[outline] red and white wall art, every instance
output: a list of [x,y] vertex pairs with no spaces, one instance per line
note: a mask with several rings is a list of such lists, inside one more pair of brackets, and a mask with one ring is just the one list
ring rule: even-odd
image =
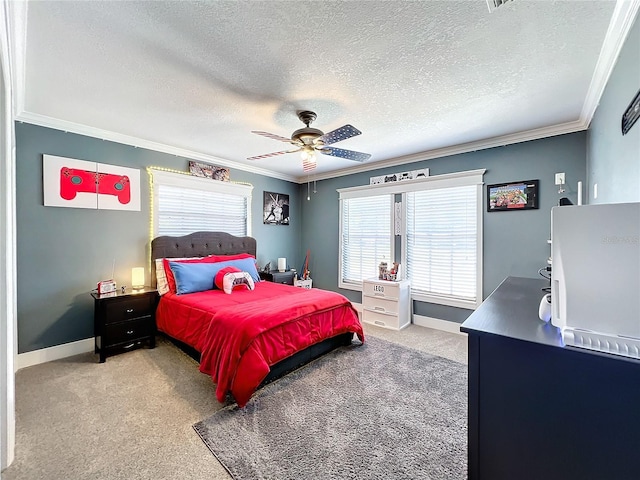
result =
[[44,206],[100,209],[140,211],[140,171],[136,169],[44,154],[43,159],[43,174]]

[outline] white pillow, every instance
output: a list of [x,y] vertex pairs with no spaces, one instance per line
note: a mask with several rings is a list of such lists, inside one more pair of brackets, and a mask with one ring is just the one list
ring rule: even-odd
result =
[[158,291],[159,295],[163,295],[169,292],[169,287],[167,281],[162,258],[155,260],[156,282],[156,287]]
[[[155,259],[156,271],[156,287],[159,294],[161,296],[169,292],[170,290],[168,284],[164,267],[163,258]],[[202,258],[204,257],[184,257],[180,258],[167,258],[172,261]]]

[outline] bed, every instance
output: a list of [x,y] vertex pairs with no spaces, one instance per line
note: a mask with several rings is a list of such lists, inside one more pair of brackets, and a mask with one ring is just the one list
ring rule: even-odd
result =
[[[156,312],[156,322],[158,330],[197,353],[201,371],[211,376],[216,386],[216,398],[223,403],[231,396],[242,408],[260,386],[340,346],[351,344],[354,332],[363,343],[364,336],[357,313],[347,298],[337,293],[318,289],[305,289],[263,281],[256,281],[253,288],[234,288],[229,295],[219,288],[183,294],[168,292],[161,296]],[[171,259],[182,258],[180,268],[197,268],[183,266],[194,257],[224,256],[220,260],[241,254],[256,255],[256,240],[250,237],[237,237],[221,232],[198,232],[179,237],[165,236],[157,237],[151,242],[152,280],[156,281],[156,259],[167,259],[163,264],[173,270],[178,266]]]

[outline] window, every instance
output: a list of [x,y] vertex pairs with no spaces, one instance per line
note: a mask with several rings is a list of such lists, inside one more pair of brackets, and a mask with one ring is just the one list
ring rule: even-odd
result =
[[341,288],[361,289],[361,279],[377,275],[377,263],[384,258],[390,264],[396,257],[393,250],[394,196],[402,195],[404,219],[396,218],[396,233],[402,236],[401,275],[411,281],[412,298],[416,300],[471,309],[479,305],[482,300],[482,183],[485,169],[434,176],[410,181],[340,189],[341,221],[340,271],[339,284]]
[[152,179],[153,212],[153,236],[167,235],[178,236],[198,231],[222,231],[238,236],[250,236],[250,210],[252,186],[218,181],[210,179],[152,169],[148,169]]
[[478,188],[474,185],[468,185],[406,193],[406,236],[405,261],[407,277],[411,280],[411,285],[413,296],[430,302],[452,304],[458,306],[474,307],[478,296],[477,282],[478,246]]
[[351,198],[344,198],[340,200],[341,208],[340,274],[339,283],[340,287],[360,290],[363,279],[377,276],[378,264],[383,258],[389,262],[393,260],[392,243],[392,194]]

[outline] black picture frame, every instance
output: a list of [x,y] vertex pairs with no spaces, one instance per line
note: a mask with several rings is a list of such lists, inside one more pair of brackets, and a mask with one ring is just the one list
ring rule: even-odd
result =
[[539,180],[525,180],[497,184],[487,185],[487,212],[508,211],[518,211],[539,208]]
[[289,206],[289,195],[274,192],[264,191],[263,194],[263,223],[267,225],[290,225]]

